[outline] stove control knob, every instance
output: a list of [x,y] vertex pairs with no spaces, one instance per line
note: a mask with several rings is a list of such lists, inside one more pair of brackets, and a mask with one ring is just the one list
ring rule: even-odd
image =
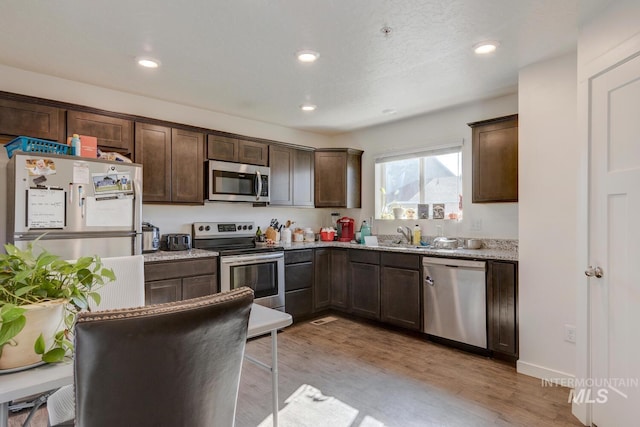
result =
[[247,230],[247,225],[244,225],[243,228],[243,230]]
[[250,224],[248,227],[248,230],[252,230],[253,228],[252,224],[251,226]]
[[201,231],[205,230],[203,229],[205,228],[201,225],[202,226],[199,226],[198,230]]
[[208,224],[205,228],[206,231],[210,231],[211,228]]

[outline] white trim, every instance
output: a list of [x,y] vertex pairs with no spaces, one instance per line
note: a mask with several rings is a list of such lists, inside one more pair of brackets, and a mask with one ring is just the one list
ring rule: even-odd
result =
[[541,379],[549,380],[560,379],[568,379],[572,380],[576,377],[571,374],[560,371],[555,370],[534,364],[518,360],[517,363],[517,373],[522,374]]

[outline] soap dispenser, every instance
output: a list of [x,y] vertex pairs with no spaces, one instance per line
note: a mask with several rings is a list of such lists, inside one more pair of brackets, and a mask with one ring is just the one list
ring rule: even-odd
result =
[[360,230],[360,236],[362,245],[363,244],[365,244],[365,236],[371,236],[371,230],[366,220],[365,219],[362,223]]
[[413,230],[413,237],[412,241],[413,245],[418,246],[422,245],[421,244],[421,230],[419,225],[417,224],[416,224]]

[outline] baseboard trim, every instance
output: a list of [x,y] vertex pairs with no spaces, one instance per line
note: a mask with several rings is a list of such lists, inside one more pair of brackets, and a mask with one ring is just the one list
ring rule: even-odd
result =
[[555,370],[534,364],[518,360],[516,367],[517,372],[526,375],[541,379],[547,380],[552,382],[556,382],[553,380],[560,380],[558,381],[566,380],[573,381],[575,375]]

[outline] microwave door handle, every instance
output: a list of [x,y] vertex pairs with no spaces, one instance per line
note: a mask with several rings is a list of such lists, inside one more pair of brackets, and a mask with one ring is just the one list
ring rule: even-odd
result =
[[256,200],[259,200],[262,192],[262,182],[261,175],[259,171],[256,171],[257,190],[256,191]]

